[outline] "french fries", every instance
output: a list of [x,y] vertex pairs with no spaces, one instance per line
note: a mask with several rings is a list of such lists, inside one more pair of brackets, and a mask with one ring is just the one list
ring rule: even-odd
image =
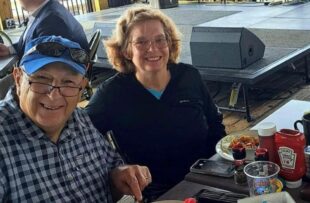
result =
[[259,143],[258,137],[254,136],[244,135],[240,135],[242,136],[237,136],[232,139],[228,147],[229,148],[231,149],[239,146],[239,147],[241,146],[247,149],[256,149],[258,147]]

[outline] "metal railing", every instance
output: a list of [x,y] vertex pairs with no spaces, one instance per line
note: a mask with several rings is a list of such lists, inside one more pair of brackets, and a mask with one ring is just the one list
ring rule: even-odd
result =
[[[69,10],[73,15],[77,15],[93,12],[93,9],[91,0],[57,0]],[[28,15],[28,12],[24,10],[21,6],[19,2],[19,0],[10,0],[11,2],[12,11],[14,20],[15,20],[15,24],[20,27],[21,26],[23,26],[26,19]]]

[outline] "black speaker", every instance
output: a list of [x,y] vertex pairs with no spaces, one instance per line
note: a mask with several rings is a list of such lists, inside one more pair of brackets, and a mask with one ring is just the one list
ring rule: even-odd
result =
[[192,64],[201,68],[205,67],[220,68],[242,69],[245,68],[256,61],[260,59],[264,56],[265,46],[264,44],[256,35],[245,28],[233,28],[211,27],[193,27],[191,36],[190,45],[192,61]]

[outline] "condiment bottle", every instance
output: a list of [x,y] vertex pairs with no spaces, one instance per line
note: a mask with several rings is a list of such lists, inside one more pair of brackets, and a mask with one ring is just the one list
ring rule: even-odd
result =
[[247,178],[245,172],[244,174],[245,159],[246,155],[246,151],[244,147],[242,146],[243,145],[239,146],[238,145],[233,148],[232,147],[232,152],[234,160],[235,168],[234,174],[234,178],[235,184],[242,185],[246,184],[247,182]]
[[[266,148],[257,148],[255,152],[255,161],[267,161],[269,160],[268,151]],[[266,164],[261,164],[263,165],[259,165],[262,166],[258,169],[259,171],[259,176],[264,177],[264,176],[268,176],[268,165]]]
[[282,129],[275,134],[275,139],[276,149],[278,153],[277,163],[279,164],[280,168],[280,175],[284,178],[286,182],[286,186],[289,188],[298,188],[302,183],[302,178],[305,174],[306,171],[305,164],[304,147],[305,149],[306,142],[304,134],[298,131],[289,129]]
[[269,161],[274,162],[276,161],[275,141],[274,139],[275,137],[276,127],[274,123],[270,122],[267,122],[263,123],[258,126],[259,144],[259,148],[266,148],[268,151]]
[[268,150],[265,148],[257,148],[255,151],[255,161],[269,161],[269,157]]

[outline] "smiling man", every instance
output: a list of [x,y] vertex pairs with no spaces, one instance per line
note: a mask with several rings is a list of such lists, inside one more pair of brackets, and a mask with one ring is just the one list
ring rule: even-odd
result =
[[84,77],[86,70],[85,64],[88,60],[87,53],[76,43],[60,37],[52,36],[44,36],[31,41],[26,47],[26,51],[21,61],[21,66],[14,69],[13,74],[16,86],[10,90],[4,100],[0,101],[0,202],[111,202],[124,194],[134,195],[138,201],[142,199],[141,191],[151,182],[151,176],[147,167],[135,165],[124,165],[120,157],[92,124],[86,113],[76,107],[87,81]]

